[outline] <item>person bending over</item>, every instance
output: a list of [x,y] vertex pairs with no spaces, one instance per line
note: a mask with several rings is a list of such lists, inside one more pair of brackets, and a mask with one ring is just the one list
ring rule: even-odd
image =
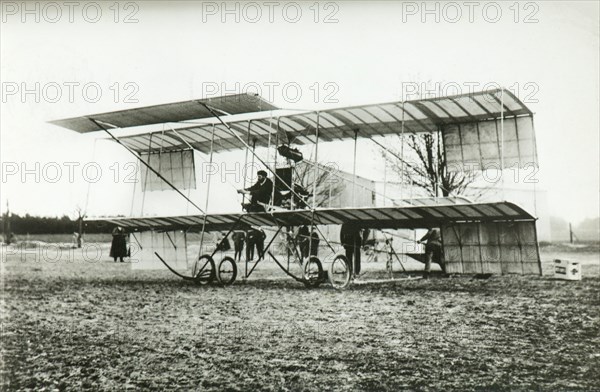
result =
[[431,265],[432,261],[438,263],[441,267],[443,272],[445,272],[445,266],[441,259],[442,251],[442,246],[440,230],[439,228],[430,228],[426,234],[417,243],[424,243],[426,240],[425,250],[426,264],[425,262],[424,278],[428,278],[430,273]]

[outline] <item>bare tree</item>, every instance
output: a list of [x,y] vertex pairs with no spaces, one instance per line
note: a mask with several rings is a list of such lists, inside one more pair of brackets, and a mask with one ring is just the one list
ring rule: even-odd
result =
[[13,236],[11,228],[9,204],[8,200],[7,199],[6,206],[6,211],[3,215],[3,226],[4,240],[6,245],[10,245],[12,241],[13,237]]
[[441,136],[437,133],[420,134],[410,133],[405,139],[404,152],[398,148],[389,148],[389,153],[381,148],[381,154],[390,165],[393,171],[402,177],[405,183],[410,183],[423,190],[430,196],[455,196],[464,194],[468,186],[476,180],[477,176],[475,172],[467,170],[461,171],[449,171],[441,141]]
[[81,207],[77,206],[76,210],[77,214],[77,222],[78,226],[77,231],[77,248],[81,248],[82,246],[83,226],[83,219],[86,217],[85,212],[83,212]]

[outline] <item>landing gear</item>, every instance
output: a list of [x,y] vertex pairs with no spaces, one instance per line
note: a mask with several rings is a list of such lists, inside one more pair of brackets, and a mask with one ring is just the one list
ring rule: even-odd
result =
[[344,255],[337,255],[334,259],[330,267],[330,270],[328,276],[331,285],[336,289],[344,289],[349,285],[351,277],[351,272],[348,260]]
[[226,256],[220,262],[218,266],[217,273],[217,278],[220,284],[225,286],[233,284],[237,276],[237,266],[232,257]]
[[192,276],[195,282],[200,285],[204,285],[209,284],[215,279],[216,275],[215,268],[215,264],[213,258],[209,255],[204,255],[200,256],[198,260],[194,264],[192,271]]
[[322,264],[319,259],[315,256],[311,256],[308,261],[304,265],[303,269],[304,277],[304,282],[305,286],[312,288],[317,287],[322,283],[323,269]]

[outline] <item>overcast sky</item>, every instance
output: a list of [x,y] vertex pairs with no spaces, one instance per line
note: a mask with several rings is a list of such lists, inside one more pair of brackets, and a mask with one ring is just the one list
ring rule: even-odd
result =
[[[77,204],[96,214],[131,213],[133,184],[124,182],[131,156],[113,143],[93,141],[100,135],[82,135],[45,123],[49,120],[197,98],[261,88],[261,95],[282,108],[315,109],[402,100],[404,90],[423,92],[425,86],[438,87],[435,95],[462,93],[501,85],[513,91],[534,113],[540,168],[536,189],[546,190],[550,213],[574,222],[599,215],[599,2],[506,2],[440,3],[404,2],[255,3],[187,2],[154,2],[94,3],[58,1],[49,6],[44,3],[2,2],[0,41],[2,96],[1,117],[2,211],[8,198],[11,210],[19,214],[72,215]],[[377,180],[383,179],[383,169],[371,144],[360,145],[358,174]],[[351,144],[322,145],[319,156],[338,161],[350,172]],[[238,200],[232,184],[216,184],[214,204],[235,212]],[[83,165],[96,161],[103,171],[98,182],[91,183],[94,172],[82,173]],[[146,210],[165,203],[165,197],[155,192],[146,198]],[[179,205],[173,213],[196,212],[171,195],[166,200]],[[243,158],[233,154],[216,158],[228,165]],[[203,187],[190,195],[202,203]]]

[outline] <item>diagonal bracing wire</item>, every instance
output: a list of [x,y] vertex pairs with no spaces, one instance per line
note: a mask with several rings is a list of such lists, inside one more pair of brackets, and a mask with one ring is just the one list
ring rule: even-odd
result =
[[[205,212],[189,198],[170,182],[161,174],[156,170],[148,163],[146,162],[137,154],[130,148],[124,144],[108,130],[105,126],[101,125],[103,122],[95,120],[95,119],[88,117],[89,120],[93,122],[99,127],[105,131],[109,136],[133,155],[141,162],[151,171],[164,181],[168,185],[202,213],[205,214]],[[114,128],[118,128],[116,126],[106,123]]]

